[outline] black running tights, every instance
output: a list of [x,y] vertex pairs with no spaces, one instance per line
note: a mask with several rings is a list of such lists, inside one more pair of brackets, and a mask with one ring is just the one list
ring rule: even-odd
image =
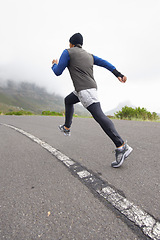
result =
[[[99,102],[98,102],[90,105],[87,109],[92,115],[95,120],[96,120],[104,131],[110,138],[114,143],[117,146],[115,147],[120,147],[124,142],[116,130],[112,121],[104,114],[102,110]],[[65,126],[68,128],[70,128],[72,121],[74,110],[74,104],[78,103],[79,101],[78,97],[73,93],[70,93],[65,99]]]

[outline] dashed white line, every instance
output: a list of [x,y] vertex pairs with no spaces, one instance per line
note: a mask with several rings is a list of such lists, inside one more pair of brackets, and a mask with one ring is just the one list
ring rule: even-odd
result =
[[[77,174],[78,178],[91,185],[96,192],[104,199],[111,204],[122,214],[128,219],[131,221],[142,230],[144,234],[154,240],[160,240],[160,222],[132,202],[131,202],[120,194],[114,189],[110,186],[107,186],[103,187],[104,181],[101,181],[99,177],[97,181],[101,183],[93,185],[97,180],[97,176],[92,173],[91,173],[79,164],[78,164],[74,161],[50,145],[29,133],[23,130],[8,124],[1,124],[7,127],[11,128],[17,131],[26,136],[41,146],[48,151],[53,155],[60,161],[64,163],[66,167],[70,168],[73,167],[73,172]],[[99,186],[102,185],[102,187]]]
[[85,178],[89,176],[91,176],[91,174],[86,170],[81,171],[76,173],[78,174],[80,178]]

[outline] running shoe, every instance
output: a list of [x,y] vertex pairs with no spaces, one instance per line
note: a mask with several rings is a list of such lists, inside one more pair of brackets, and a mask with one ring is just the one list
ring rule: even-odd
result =
[[130,155],[133,150],[127,143],[125,143],[122,149],[117,148],[115,151],[116,160],[113,162],[112,162],[111,166],[115,168],[117,168],[121,166],[126,158]]
[[71,134],[70,133],[70,129],[67,130],[64,125],[60,125],[59,127],[60,131],[64,133],[65,136],[70,136]]

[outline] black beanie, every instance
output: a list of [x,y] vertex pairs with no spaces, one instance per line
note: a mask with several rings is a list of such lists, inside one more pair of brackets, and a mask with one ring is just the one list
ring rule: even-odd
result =
[[81,44],[79,45],[83,45],[83,37],[80,33],[76,33],[70,38],[69,42],[74,45]]

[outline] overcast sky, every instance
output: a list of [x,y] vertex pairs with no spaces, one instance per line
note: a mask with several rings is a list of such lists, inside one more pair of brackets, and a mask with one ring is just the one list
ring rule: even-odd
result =
[[51,70],[51,65],[52,59],[59,58],[63,50],[69,47],[69,39],[74,33],[79,32],[84,36],[84,43],[83,48],[93,54],[105,59],[114,65],[122,74],[126,75],[128,79],[125,84],[120,83],[112,73],[105,69],[95,66],[94,69],[94,75],[98,85],[98,93],[104,112],[116,108],[119,103],[126,101],[137,107],[145,107],[149,111],[154,111],[160,114],[160,13],[160,0],[101,0],[97,1],[89,0],[74,1],[68,0],[0,0],[0,81],[2,82],[7,79],[12,79],[18,81],[23,81],[32,82],[45,87],[50,91],[65,96],[74,90],[67,68],[60,77],[56,77]]

